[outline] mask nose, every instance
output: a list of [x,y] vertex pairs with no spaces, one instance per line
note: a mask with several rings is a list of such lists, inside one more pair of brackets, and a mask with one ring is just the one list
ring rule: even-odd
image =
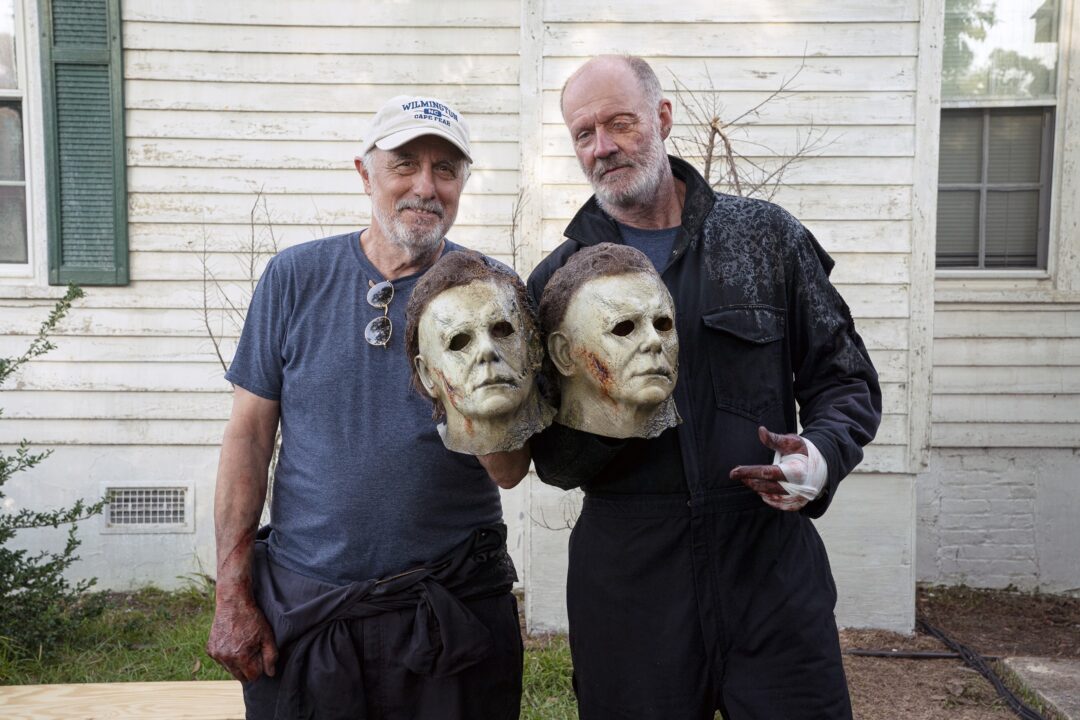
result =
[[481,332],[476,339],[477,346],[476,349],[476,361],[479,363],[484,363],[488,364],[496,362],[501,359],[496,346],[490,334]]
[[639,347],[641,352],[653,354],[659,354],[662,350],[663,344],[662,339],[655,327],[650,323],[646,323],[641,341]]

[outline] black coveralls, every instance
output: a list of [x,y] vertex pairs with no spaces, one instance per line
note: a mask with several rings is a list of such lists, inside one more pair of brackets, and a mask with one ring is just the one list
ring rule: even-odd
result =
[[[650,718],[661,720],[708,718],[719,708],[729,720],[851,717],[833,612],[836,594],[824,547],[810,519],[823,514],[841,481],[862,458],[862,447],[872,439],[880,421],[881,397],[876,374],[844,302],[827,278],[833,263],[808,230],[783,209],[766,202],[714,193],[693,167],[671,157],[672,171],[686,186],[682,225],[662,278],[674,298],[680,346],[679,380],[673,395],[684,423],[652,440],[612,440],[554,425],[530,442],[539,478],[560,488],[583,487],[587,497],[571,537],[567,601],[580,716],[585,719]],[[772,453],[756,437],[758,424],[780,433],[796,433],[796,402],[804,436],[814,443],[828,464],[828,484],[822,495],[799,512],[778,511],[728,476],[734,466],[772,463]],[[592,198],[565,229],[567,240],[539,265],[529,278],[529,292],[537,303],[551,274],[584,245],[622,241],[618,227]]]

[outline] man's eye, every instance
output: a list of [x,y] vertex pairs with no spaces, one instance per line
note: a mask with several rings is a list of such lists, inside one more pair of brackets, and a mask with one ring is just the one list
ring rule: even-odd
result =
[[625,320],[616,324],[611,331],[614,335],[621,336],[626,336],[633,332],[635,328],[635,323],[630,320]]
[[656,319],[653,324],[654,328],[659,332],[663,332],[670,331],[673,327],[673,320],[669,317],[664,316]]
[[501,321],[494,324],[491,328],[491,333],[492,337],[499,339],[507,337],[511,335],[515,332],[513,325],[507,321]]
[[448,346],[451,351],[460,351],[469,345],[472,339],[471,335],[464,333],[458,333],[451,338]]

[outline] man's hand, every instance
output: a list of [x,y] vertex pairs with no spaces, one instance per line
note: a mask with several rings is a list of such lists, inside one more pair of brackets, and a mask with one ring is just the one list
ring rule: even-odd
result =
[[739,480],[762,497],[763,501],[773,507],[788,511],[798,511],[809,502],[809,498],[799,495],[791,494],[779,483],[784,482],[800,485],[805,483],[808,475],[809,453],[806,441],[798,434],[775,434],[762,426],[757,429],[759,438],[763,445],[777,452],[779,464],[747,466],[738,466],[731,471],[730,478]]
[[273,633],[262,612],[251,597],[235,600],[223,600],[220,596],[216,602],[215,615],[206,649],[208,654],[234,676],[237,680],[250,682],[255,680],[263,674],[273,676],[278,655]]

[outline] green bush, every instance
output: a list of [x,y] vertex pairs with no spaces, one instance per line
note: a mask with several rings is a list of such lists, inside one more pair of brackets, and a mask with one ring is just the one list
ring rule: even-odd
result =
[[[65,579],[64,573],[78,558],[75,552],[79,545],[76,522],[101,513],[105,501],[90,503],[80,500],[67,508],[39,511],[24,508],[13,512],[0,512],[0,647],[7,656],[44,656],[50,654],[70,631],[87,617],[100,611],[100,603],[83,599],[83,593],[94,584],[93,578],[72,584]],[[0,386],[19,367],[54,348],[48,337],[68,311],[73,301],[83,295],[82,289],[70,285],[65,296],[59,300],[26,351],[16,358],[0,358]],[[62,525],[68,526],[64,548],[58,552],[17,550],[6,547],[18,531],[36,528],[58,528]],[[4,499],[3,487],[16,473],[33,468],[47,458],[51,451],[33,453],[27,440],[23,440],[11,455],[0,451],[0,501]]]

